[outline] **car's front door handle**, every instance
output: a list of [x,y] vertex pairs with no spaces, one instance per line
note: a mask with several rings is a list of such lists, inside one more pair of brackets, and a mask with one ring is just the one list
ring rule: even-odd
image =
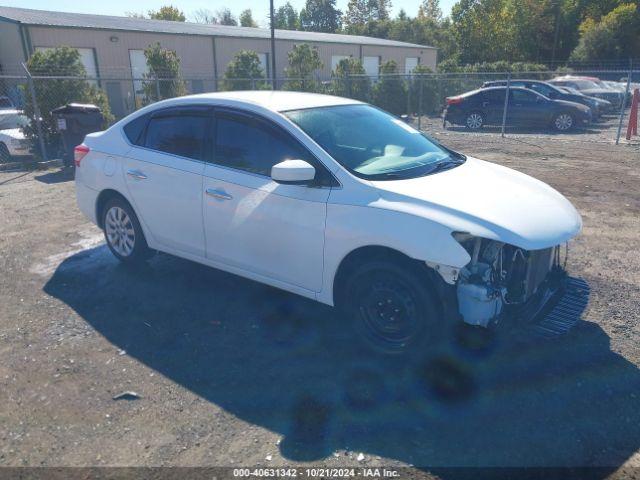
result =
[[142,172],[138,170],[134,170],[132,169],[127,171],[127,175],[137,180],[142,180],[147,179],[147,176]]
[[220,199],[225,200],[231,200],[233,197],[229,194],[222,190],[208,188],[210,189],[206,189],[206,194],[209,196]]

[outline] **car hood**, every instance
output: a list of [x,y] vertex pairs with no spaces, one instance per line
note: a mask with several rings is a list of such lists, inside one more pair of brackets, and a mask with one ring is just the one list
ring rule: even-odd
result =
[[569,100],[561,99],[555,99],[557,100],[553,100],[556,104],[561,106],[564,107],[569,107],[580,111],[584,113],[588,113],[591,109],[589,107],[580,103],[574,102]]
[[17,129],[8,129],[0,130],[0,136],[8,137],[12,139],[16,139],[20,140],[26,138],[21,130],[22,129],[15,128]]
[[562,195],[547,184],[512,169],[469,157],[464,164],[443,172],[412,179],[372,182],[379,192],[377,206],[424,217],[448,227],[453,231],[467,232],[476,236],[497,240],[529,250],[543,249],[564,243],[578,234],[582,226],[581,217],[571,203]]

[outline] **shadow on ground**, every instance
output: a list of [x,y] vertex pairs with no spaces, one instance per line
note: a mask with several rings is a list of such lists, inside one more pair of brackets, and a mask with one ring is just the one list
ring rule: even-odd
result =
[[597,324],[582,321],[571,333],[556,340],[515,342],[497,338],[470,348],[453,339],[413,363],[397,358],[379,358],[356,349],[329,308],[265,286],[169,256],[158,256],[143,268],[133,271],[116,264],[104,246],[76,254],[63,262],[46,285],[44,291],[66,303],[113,344],[180,385],[246,421],[282,434],[281,454],[289,460],[321,460],[342,448],[395,459],[421,467],[478,466],[605,466],[602,477],[626,461],[640,446],[640,371],[610,348],[610,339]]
[[62,168],[58,170],[51,171],[41,175],[37,175],[34,177],[37,181],[48,184],[52,184],[66,182],[74,180],[74,172],[72,168]]

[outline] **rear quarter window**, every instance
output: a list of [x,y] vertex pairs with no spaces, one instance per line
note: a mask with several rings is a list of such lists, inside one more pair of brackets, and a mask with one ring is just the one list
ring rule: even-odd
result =
[[149,115],[147,114],[138,117],[129,122],[123,128],[125,135],[131,144],[142,146],[142,139],[145,128],[149,119]]

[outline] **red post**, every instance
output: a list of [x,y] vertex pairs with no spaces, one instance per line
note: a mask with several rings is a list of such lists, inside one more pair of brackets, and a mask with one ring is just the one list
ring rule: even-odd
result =
[[637,131],[638,123],[638,108],[640,100],[640,90],[636,88],[633,93],[632,102],[630,112],[629,120],[626,137],[627,140],[630,140],[632,135],[638,135]]

